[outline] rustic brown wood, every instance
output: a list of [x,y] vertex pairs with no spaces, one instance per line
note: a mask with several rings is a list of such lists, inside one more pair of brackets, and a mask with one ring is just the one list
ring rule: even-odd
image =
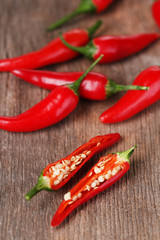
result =
[[[0,130],[0,156],[1,166],[0,181],[1,189],[0,240],[23,240],[27,239],[38,240],[60,239],[71,240],[88,240],[92,239],[123,240],[131,239],[136,240],[160,240],[159,221],[159,210],[158,206],[159,200],[159,172],[158,174],[160,155],[160,106],[158,102],[131,119],[125,122],[112,125],[104,125],[100,123],[98,118],[103,111],[117,101],[123,95],[121,93],[104,102],[93,102],[85,100],[81,100],[76,110],[60,123],[43,130],[31,133],[12,133]],[[24,198],[25,193],[35,184],[42,169],[49,163],[65,156],[92,137],[104,133],[119,132],[122,136],[122,141],[108,149],[107,152],[113,152],[123,150],[137,144],[138,146],[131,161],[131,169],[123,178],[112,187],[77,209],[57,228],[51,228],[50,223],[53,215],[57,209],[64,195],[89,169],[105,151],[94,158],[64,188],[54,193],[43,192],[35,197],[28,203]],[[49,34],[43,30],[52,22],[75,9],[79,1],[57,0],[48,1],[44,0],[0,0],[0,58],[17,56],[42,47],[56,36],[59,30]],[[104,24],[97,34],[126,34],[159,31],[151,16],[150,7],[153,0],[117,0],[110,8],[101,15],[81,17],[60,29],[64,31],[77,26],[85,27],[90,26],[99,18],[103,18]],[[0,73],[0,115],[10,116],[19,114],[32,106],[47,95],[48,91],[33,86],[7,73]],[[160,44],[158,42],[135,56],[123,61],[108,65],[96,66],[95,70],[104,73],[119,83],[128,84],[144,69],[151,65],[160,64]],[[64,71],[84,70],[91,63],[82,57],[66,63],[44,68],[49,70]]]

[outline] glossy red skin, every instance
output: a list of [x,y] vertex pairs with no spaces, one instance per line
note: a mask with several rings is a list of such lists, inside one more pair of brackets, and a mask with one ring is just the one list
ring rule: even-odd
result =
[[[12,71],[10,70],[20,68],[33,69],[56,63],[64,62],[68,60],[72,59],[78,56],[79,54],[74,51],[69,49],[63,44],[59,38],[56,38],[47,45],[38,51],[36,51],[23,55],[19,57],[0,60],[0,71]],[[75,29],[63,34],[63,35],[66,41],[70,43],[75,46],[82,46],[87,44],[89,40],[89,36],[87,31],[82,29]]]
[[[55,165],[63,160],[71,159],[72,156],[78,155],[84,151],[85,150],[91,150],[91,154],[79,165],[77,167],[74,171],[70,173],[66,179],[62,182],[60,184],[56,185],[53,184],[52,179],[51,182],[51,186],[52,190],[57,190],[61,188],[77,173],[87,161],[91,159],[92,157],[93,156],[98,153],[109,147],[115,143],[120,140],[121,137],[119,133],[115,133],[113,134],[109,134],[102,136],[98,136],[93,138],[88,142],[83,145],[77,149],[65,158],[58,161],[50,164],[45,168],[43,172],[43,176],[49,176],[49,174],[47,173],[50,167]],[[101,143],[98,147],[97,144],[98,142],[102,142]]]
[[[37,86],[51,90],[57,87],[58,86],[63,86],[61,85],[72,83],[76,81],[84,72],[71,72],[63,73],[44,71],[30,70],[26,70],[21,69],[17,70],[13,70],[10,72],[20,78],[21,78],[26,81]],[[107,84],[108,84],[108,80],[106,76],[102,74],[98,73],[90,72],[85,78],[82,82],[79,89],[79,93],[81,97],[92,100],[105,100],[107,97],[105,89]]]
[[[59,225],[72,211],[82,204],[86,202],[92,198],[99,193],[103,191],[112,185],[116,182],[129,170],[130,166],[131,165],[127,162],[126,161],[123,165],[124,168],[117,174],[110,179],[105,182],[98,187],[97,189],[90,191],[83,196],[83,197],[79,199],[74,203],[70,205],[68,205],[65,209],[66,201],[62,201],[62,202],[54,216],[51,223],[52,226],[55,227]],[[73,191],[75,194],[81,186],[83,186],[87,179],[90,172],[89,170],[89,173],[74,187],[70,190],[72,196]]]
[[96,6],[96,12],[98,12],[98,13],[103,11],[114,1],[112,0],[92,0],[94,5]]
[[160,67],[156,66],[152,66],[143,71],[135,80],[133,83],[133,85],[149,86],[149,90],[145,91],[141,91],[139,90],[135,91],[131,90],[126,93],[115,105],[105,111],[100,117],[100,121],[103,123],[113,123],[120,122],[126,120],[135,115],[144,109],[160,99]]
[[159,0],[155,2],[154,2],[152,6],[152,14],[158,26],[160,27],[160,0]]
[[102,54],[105,56],[101,59],[100,63],[109,63],[117,61],[123,59],[132,55],[138,52],[146,47],[152,43],[156,40],[160,38],[160,34],[156,33],[152,33],[148,34],[142,34],[130,36],[106,36],[93,39],[93,43],[97,49],[95,54],[93,56],[94,59],[96,59]]
[[63,119],[73,111],[77,105],[79,100],[78,96],[70,89],[66,86],[56,87],[52,92],[50,92],[48,96],[40,102],[25,112],[17,116],[13,117],[0,117],[0,129],[3,129],[8,131],[17,132],[25,132],[34,131],[47,127],[56,123],[62,120]]

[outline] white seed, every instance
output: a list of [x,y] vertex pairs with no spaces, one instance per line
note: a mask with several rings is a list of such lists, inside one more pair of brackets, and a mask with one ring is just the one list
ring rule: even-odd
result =
[[81,158],[78,154],[76,157],[75,155],[76,160],[79,160]]
[[56,168],[53,166],[50,168],[54,171],[56,171]]
[[59,176],[56,178],[60,181],[62,181],[64,173],[62,171]]
[[94,190],[98,188],[99,187],[95,187]]
[[72,156],[71,161],[75,161],[75,156]]
[[85,159],[86,157],[86,155],[85,154],[81,154],[82,159]]
[[64,179],[68,177],[68,174],[67,174],[63,176],[63,180]]
[[85,190],[86,190],[90,191],[91,187],[88,185],[86,185]]
[[110,169],[107,173],[111,175],[112,173],[112,171]]
[[64,200],[67,201],[71,199],[71,193],[69,192],[64,195]]
[[65,168],[66,171],[69,171],[70,169],[67,165]]
[[100,167],[101,171],[104,169],[104,166],[102,166]]
[[59,180],[55,180],[54,183],[54,185],[57,185],[61,182]]
[[73,203],[73,201],[71,201],[67,204],[69,205]]
[[78,165],[82,162],[80,161],[79,161],[74,164],[77,165]]
[[72,172],[74,169],[76,169],[76,168],[75,164],[72,164],[70,168]]
[[67,165],[71,164],[70,163],[70,161],[68,160],[64,160]]
[[119,164],[116,168],[118,171],[121,170],[121,166]]
[[68,172],[67,169],[62,168],[61,171],[61,172],[66,173]]
[[91,174],[87,175],[90,177],[92,174],[92,172],[89,173]]
[[60,170],[58,169],[57,170],[56,169],[54,173],[57,177],[60,173]]
[[94,181],[93,183],[92,181],[91,188],[95,188],[96,187],[96,183]]
[[92,152],[90,151],[89,151],[85,154],[88,155]]
[[49,173],[52,173],[53,169],[52,171],[52,168],[49,168]]
[[113,169],[112,172],[112,176],[116,175],[118,171],[117,169]]
[[104,176],[106,180],[110,179],[111,175],[111,174],[108,173]]
[[97,174],[101,172],[101,169],[96,166],[94,169],[94,172]]
[[98,142],[97,145],[98,146],[102,143]]
[[78,198],[81,198],[82,197],[82,193],[78,193]]
[[100,176],[98,179],[99,182],[101,183],[105,181],[105,180],[104,176]]
[[56,165],[56,168],[60,169],[63,168],[63,164],[60,164],[60,163]]
[[76,195],[72,198],[73,202],[77,200],[77,196]]
[[94,181],[97,186],[99,186],[100,182],[97,180]]
[[80,161],[81,163],[82,159],[80,158],[76,158],[75,163],[79,162]]

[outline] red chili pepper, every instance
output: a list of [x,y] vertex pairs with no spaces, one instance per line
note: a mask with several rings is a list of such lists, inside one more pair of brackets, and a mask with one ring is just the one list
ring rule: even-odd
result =
[[[19,57],[0,60],[0,71],[10,71],[13,69],[22,68],[31,69],[43,67],[43,66],[56,63],[64,62],[71,59],[75,58],[78,54],[64,46],[59,38],[57,38],[51,42],[47,45],[38,51],[32,52],[25,55],[23,55]],[[92,35],[99,27],[101,25],[101,21],[99,21],[93,26],[87,30],[79,29],[75,29],[68,32],[63,35],[66,40],[75,46],[82,46],[88,43],[89,39]]]
[[77,9],[72,13],[68,15],[54,23],[50,25],[47,29],[47,31],[51,31],[61,26],[65,23],[69,21],[71,19],[78,15],[85,13],[98,13],[103,11],[114,1],[112,0],[82,0],[81,3]]
[[[135,90],[139,89],[140,90],[146,90],[146,87],[137,86],[133,85],[126,85],[128,86],[116,84],[115,82],[110,79],[108,79],[105,75],[98,73],[90,72],[85,78],[82,82],[79,89],[79,93],[81,97],[86,98],[92,100],[104,100],[119,91],[128,90],[130,89]],[[30,70],[26,70],[20,69],[18,70],[12,70],[11,72],[18,77],[22,78],[24,80],[37,86],[45,88],[51,90],[59,86],[66,84],[72,83],[81,76],[84,72],[71,72],[63,73],[44,71]]]
[[160,0],[156,1],[155,1],[152,6],[152,14],[158,26],[160,27]]
[[42,171],[37,184],[36,185],[25,197],[28,201],[29,200],[35,195],[42,190],[49,190],[47,191],[57,190],[63,187],[82,167],[93,155],[102,151],[115,143],[121,138],[119,133],[114,133],[116,134],[110,134],[102,136],[98,136],[93,138],[88,142],[83,145],[77,149],[68,156],[56,162],[50,164]]
[[88,173],[78,184],[71,189],[71,191],[64,195],[64,199],[60,206],[59,207],[52,220],[51,224],[53,227],[57,226],[76,208],[87,201],[92,198],[96,195],[109,187],[119,180],[129,169],[130,167],[130,163],[129,158],[132,154],[134,151],[135,146],[128,150],[129,151],[114,153],[116,154],[110,154],[106,156],[101,158],[98,162]]
[[128,119],[141,111],[145,108],[149,106],[160,99],[160,67],[156,66],[152,66],[143,71],[135,80],[133,83],[135,85],[139,84],[143,86],[148,86],[150,90],[146,91],[129,91],[113,106],[104,112],[100,117],[101,122],[104,123],[111,123],[120,122]]
[[79,99],[78,95],[79,91],[78,91],[80,83],[89,72],[98,62],[103,56],[102,56],[92,64],[89,68],[76,82],[66,85],[61,86],[56,88],[44,99],[33,107],[27,111],[15,117],[0,117],[0,128],[8,131],[21,132],[35,131],[49,126],[54,124],[60,121],[70,114],[75,108],[77,106]]
[[143,49],[152,43],[156,40],[160,38],[160,34],[156,33],[150,33],[146,34],[142,34],[129,36],[107,36],[99,37],[94,39],[87,45],[83,47],[77,47],[73,46],[66,42],[62,36],[61,34],[60,37],[63,43],[69,48],[79,53],[92,60],[93,59],[97,59],[102,53],[104,56],[100,63],[109,63],[117,61],[123,59],[136,53]]

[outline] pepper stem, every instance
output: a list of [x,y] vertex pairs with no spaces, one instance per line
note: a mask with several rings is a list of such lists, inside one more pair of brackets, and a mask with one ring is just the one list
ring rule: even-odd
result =
[[119,157],[124,159],[129,163],[130,163],[129,156],[130,158],[133,153],[135,148],[137,148],[137,145],[133,146],[135,147],[130,148],[130,149],[123,152],[120,152],[116,153],[120,156]]
[[70,49],[79,53],[87,57],[88,59],[93,60],[93,57],[97,49],[93,42],[92,41],[85,46],[83,47],[78,47],[71,45],[66,41],[65,40],[62,35],[63,34],[59,34],[59,36],[63,44]]
[[96,11],[96,7],[93,5],[92,0],[82,0],[82,1],[78,8],[72,13],[66,16],[54,23],[50,25],[47,29],[47,31],[51,31],[61,26],[66,23],[70,20],[79,15],[85,13],[92,13]]
[[98,30],[102,23],[102,20],[98,20],[93,26],[87,29],[89,37],[91,38],[94,33]]
[[26,200],[29,200],[35,195],[42,190],[44,190],[51,191],[52,189],[51,190],[50,185],[47,177],[43,177],[43,171],[39,177],[38,183],[25,195]]
[[70,84],[67,85],[68,87],[74,91],[74,93],[78,95],[79,91],[79,87],[82,81],[87,75],[94,67],[102,58],[104,56],[102,55],[95,61],[94,61],[92,65],[85,71],[83,75],[74,82]]
[[120,91],[136,90],[147,90],[150,88],[145,86],[129,85],[122,85],[116,84],[113,80],[109,79],[108,78],[108,82],[105,87],[106,92],[106,96],[108,97],[114,94],[115,94]]

